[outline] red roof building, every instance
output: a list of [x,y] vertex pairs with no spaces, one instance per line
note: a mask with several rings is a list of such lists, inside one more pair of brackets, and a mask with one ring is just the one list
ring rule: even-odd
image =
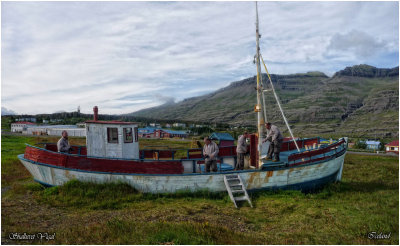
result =
[[396,140],[392,141],[392,142],[385,145],[386,149],[386,152],[390,152],[394,153],[399,154],[399,140]]
[[21,132],[26,131],[27,127],[32,126],[33,126],[37,125],[31,122],[21,121],[19,122],[11,123],[11,132],[18,132],[23,133]]

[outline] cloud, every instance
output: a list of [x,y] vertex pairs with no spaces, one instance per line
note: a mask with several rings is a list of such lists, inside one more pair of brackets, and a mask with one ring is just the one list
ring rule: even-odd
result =
[[[252,62],[255,53],[254,2],[2,2],[2,105],[22,113],[48,113],[61,110],[72,111],[80,104],[83,113],[90,113],[95,104],[105,113],[127,113],[168,102],[178,101],[226,86],[231,82],[255,75],[256,68]],[[330,74],[349,65],[367,63],[377,66],[398,66],[398,2],[259,2],[261,42],[261,51],[271,73],[284,74],[317,70]],[[351,36],[352,30],[364,34],[362,42]],[[366,46],[370,48],[371,58],[365,50]]]
[[327,48],[328,52],[339,54],[343,54],[350,53],[355,56],[361,58],[367,58],[371,57],[375,55],[381,51],[387,49],[386,44],[382,41],[378,40],[372,36],[362,31],[352,30],[351,32],[343,34],[337,33],[331,38],[329,46]]

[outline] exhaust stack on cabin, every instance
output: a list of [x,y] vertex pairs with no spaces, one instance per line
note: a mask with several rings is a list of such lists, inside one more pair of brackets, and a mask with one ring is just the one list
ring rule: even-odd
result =
[[93,109],[94,115],[94,119],[93,117],[94,121],[98,121],[98,107],[96,106],[95,105]]

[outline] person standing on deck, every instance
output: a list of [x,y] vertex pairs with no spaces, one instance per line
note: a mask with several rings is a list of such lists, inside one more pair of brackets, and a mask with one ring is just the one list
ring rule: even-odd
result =
[[68,137],[68,133],[65,129],[63,132],[62,130],[62,136],[58,142],[57,141],[57,146],[58,152],[68,153],[73,150],[72,149],[69,144]]
[[236,148],[237,156],[237,161],[236,165],[235,170],[243,170],[244,168],[244,157],[247,152],[247,147],[246,140],[249,136],[250,135],[246,132],[244,132],[243,135],[239,136],[237,144],[237,150]]
[[210,172],[210,167],[213,172],[216,172],[217,170],[217,156],[219,152],[219,149],[216,143],[212,141],[211,140],[209,137],[205,137],[204,140],[205,145],[203,147],[203,155],[205,159],[205,162],[206,172]]
[[269,122],[267,123],[266,124],[266,129],[270,131],[269,132],[266,137],[264,141],[264,142],[269,141],[271,143],[268,151],[267,160],[272,160],[272,156],[274,153],[274,157],[275,157],[273,161],[276,162],[280,161],[279,155],[281,146],[282,145],[283,137],[278,127]]

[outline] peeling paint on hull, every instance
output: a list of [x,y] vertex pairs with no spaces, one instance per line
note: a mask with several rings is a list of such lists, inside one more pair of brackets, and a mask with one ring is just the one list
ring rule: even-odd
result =
[[61,185],[73,179],[85,182],[104,183],[122,182],[130,185],[137,190],[146,193],[173,193],[179,191],[191,191],[208,190],[212,192],[226,191],[223,176],[229,173],[238,173],[242,179],[247,190],[251,191],[264,190],[289,189],[303,189],[314,188],[336,180],[340,180],[345,154],[341,155],[336,158],[315,164],[266,171],[260,170],[251,170],[205,174],[196,173],[186,174],[123,174],[92,172],[73,169],[69,169],[38,163],[25,159],[23,153],[17,157],[32,175],[36,181],[49,186],[56,186]]

